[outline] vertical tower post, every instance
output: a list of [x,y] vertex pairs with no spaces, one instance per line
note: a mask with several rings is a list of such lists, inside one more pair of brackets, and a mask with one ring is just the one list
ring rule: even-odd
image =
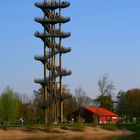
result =
[[[60,97],[62,97],[62,54],[60,51],[59,56],[59,66],[60,72],[59,83],[60,93]],[[60,98],[60,123],[64,122],[63,121],[63,105],[62,98]],[[61,51],[61,23],[59,23],[59,48]],[[59,8],[59,17],[61,17],[61,8]],[[59,4],[62,2],[59,0]]]
[[[44,102],[43,100],[44,104],[45,105],[47,101],[47,95],[48,97],[47,90],[47,85],[45,84],[43,84],[43,87],[44,91],[43,89],[44,94],[43,92],[44,96]],[[44,108],[44,122],[47,123],[48,121],[48,114],[47,116],[48,112],[47,114],[47,108],[44,106],[43,110]],[[47,74],[46,65],[47,64],[44,60],[44,81],[46,81]],[[44,57],[45,59],[47,55],[46,52],[46,45],[44,42]],[[46,32],[45,27],[44,29],[44,35]],[[44,13],[44,18],[46,18],[45,14]],[[44,4],[45,2],[45,0],[44,0]]]

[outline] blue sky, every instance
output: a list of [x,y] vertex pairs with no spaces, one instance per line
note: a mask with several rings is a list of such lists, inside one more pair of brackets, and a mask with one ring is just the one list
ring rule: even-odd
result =
[[[140,0],[90,0],[86,1],[82,0],[71,0],[71,7],[64,10],[63,15],[71,17],[71,22],[63,26],[63,31],[71,31],[72,35],[71,38],[65,40],[64,45],[72,48],[72,52],[63,56],[63,66],[69,69],[72,69],[73,73],[71,76],[64,78],[64,84],[68,84],[73,93],[75,88],[82,86],[90,97],[96,97],[99,92],[97,83],[99,79],[105,73],[109,74],[109,79],[112,80],[116,88],[116,92],[120,90],[126,90],[132,88],[140,88],[140,66],[139,62],[140,58],[140,17],[139,19],[140,11]],[[34,55],[43,53],[43,43],[33,35],[36,30],[42,31],[42,26],[34,22],[34,17],[38,16],[42,16],[42,11],[34,7],[35,0],[28,0],[20,1],[18,0],[10,1],[0,0],[0,20],[1,18],[0,27],[0,93],[8,85],[14,89],[14,90],[22,93],[31,94],[33,90],[40,87],[34,83],[34,78],[43,77],[43,68],[41,63],[37,62],[33,59]]]

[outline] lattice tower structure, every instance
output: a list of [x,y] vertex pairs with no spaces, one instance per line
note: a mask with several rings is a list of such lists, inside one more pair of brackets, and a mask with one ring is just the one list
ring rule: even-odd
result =
[[41,61],[44,67],[44,75],[43,79],[35,79],[34,82],[42,85],[43,96],[44,98],[42,102],[41,107],[44,111],[44,122],[47,123],[54,121],[58,121],[58,117],[60,122],[63,122],[63,100],[67,98],[63,94],[62,81],[62,77],[65,76],[71,75],[72,72],[69,70],[64,69],[66,68],[62,68],[62,54],[65,54],[71,51],[71,48],[67,48],[62,46],[62,39],[64,39],[70,37],[70,32],[63,32],[62,29],[62,24],[64,24],[70,21],[70,17],[63,17],[61,14],[61,10],[70,6],[70,2],[58,0],[45,0],[42,2],[35,3],[35,6],[39,8],[43,11],[44,15],[44,17],[40,18],[35,18],[35,21],[43,26],[44,30],[42,33],[38,31],[34,34],[36,36],[35,37],[39,38],[43,41],[44,45],[44,54],[42,55],[37,55],[33,58],[38,61]]

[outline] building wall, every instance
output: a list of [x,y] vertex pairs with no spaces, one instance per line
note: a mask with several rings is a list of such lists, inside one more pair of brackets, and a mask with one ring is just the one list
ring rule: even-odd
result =
[[99,118],[99,122],[100,124],[105,123],[111,122],[110,123],[112,122],[115,123],[118,121],[118,117],[106,116],[100,116]]
[[83,112],[83,116],[82,116],[84,120],[85,123],[90,123],[94,121],[93,118],[93,113],[89,111],[84,109]]

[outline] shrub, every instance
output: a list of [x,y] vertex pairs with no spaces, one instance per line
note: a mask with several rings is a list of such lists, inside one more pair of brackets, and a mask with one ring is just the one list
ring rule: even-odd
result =
[[103,124],[102,127],[103,128],[109,130],[115,130],[116,128],[116,124],[110,123],[105,123],[107,124]]

